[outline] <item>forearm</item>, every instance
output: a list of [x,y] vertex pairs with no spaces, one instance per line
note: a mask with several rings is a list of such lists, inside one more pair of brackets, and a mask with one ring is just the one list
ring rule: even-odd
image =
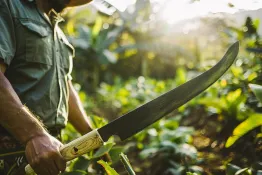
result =
[[30,113],[28,109],[24,107],[19,98],[13,89],[11,85],[2,72],[0,70],[0,115],[0,124],[5,128],[19,141],[24,144],[29,140],[34,137],[38,135],[42,135],[45,131],[40,122]]
[[88,117],[87,116],[84,109],[79,97],[72,84],[70,80],[69,82],[69,121],[76,129],[79,133],[84,134],[85,134],[91,131],[91,124]]
[[82,5],[86,4],[91,2],[93,0],[70,0],[70,4],[69,2],[68,7],[70,7]]

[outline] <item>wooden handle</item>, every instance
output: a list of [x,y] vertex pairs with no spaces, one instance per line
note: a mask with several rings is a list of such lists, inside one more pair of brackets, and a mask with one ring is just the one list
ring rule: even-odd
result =
[[[92,131],[65,145],[60,148],[60,152],[64,159],[68,161],[80,156],[97,148],[98,148],[103,145],[104,142],[103,141],[97,130],[94,130]],[[27,175],[31,175],[35,174],[34,171],[29,164],[25,167],[25,171]]]

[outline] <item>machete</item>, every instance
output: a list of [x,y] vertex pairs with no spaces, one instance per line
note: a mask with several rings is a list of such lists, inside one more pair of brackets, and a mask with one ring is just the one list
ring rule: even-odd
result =
[[[115,135],[119,136],[122,141],[132,136],[155,122],[165,116],[169,113],[181,106],[198,95],[205,90],[220,78],[229,68],[233,63],[238,54],[239,48],[239,42],[232,44],[221,60],[214,66],[210,69],[200,75],[164,94],[124,115],[116,119],[104,126],[98,129],[96,129],[65,145],[60,149],[61,155],[68,161],[97,148],[101,147],[111,136]],[[33,171],[29,165],[27,165],[26,170],[27,173],[31,174]]]

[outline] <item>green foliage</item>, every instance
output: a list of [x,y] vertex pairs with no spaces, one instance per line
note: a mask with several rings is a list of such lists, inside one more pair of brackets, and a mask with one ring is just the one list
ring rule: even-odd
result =
[[199,99],[199,103],[205,105],[205,107],[207,107],[212,111],[217,113],[223,115],[223,117],[231,117],[241,119],[245,118],[246,110],[244,105],[246,101],[246,97],[242,94],[242,90],[241,89],[237,89],[237,90],[229,92],[226,94],[220,97],[219,98],[218,92],[222,89],[215,89],[215,87],[213,87],[212,90],[213,91],[211,95]]
[[[195,147],[191,145],[192,139],[191,135],[194,131],[193,128],[187,127],[178,127],[179,118],[175,117],[170,118],[166,119],[154,124],[154,127],[147,130],[147,134],[149,135],[148,142],[142,149],[139,155],[142,160],[148,159],[151,160],[149,166],[151,172],[157,174],[161,172],[164,174],[185,174],[185,172],[189,171],[201,173],[203,169],[195,165],[198,161],[197,151]],[[159,170],[156,165],[164,168]],[[182,164],[180,160],[184,160]],[[141,137],[142,132],[139,136]]]
[[123,152],[125,151],[125,147],[123,146],[116,146],[112,147],[112,148],[109,153],[110,157],[111,160],[113,164],[116,163],[120,162],[119,161],[119,155]]
[[249,86],[260,102],[261,104],[262,102],[262,86],[254,84],[249,84]]
[[[253,113],[255,114],[250,114],[248,118],[236,127],[233,132],[233,135],[229,137],[227,141],[225,146],[228,147],[229,147],[234,144],[237,140],[245,134],[257,127],[262,126],[262,113]],[[256,96],[260,102],[261,104],[262,100],[262,86],[257,85],[253,84],[249,84],[249,86]]]
[[[80,84],[78,88],[80,96],[88,113],[91,117],[93,128],[99,128],[112,120],[149,101],[163,93],[187,81],[212,65],[218,58],[217,53],[221,53],[228,44],[237,39],[241,40],[241,51],[238,59],[228,72],[216,83],[206,91],[190,102],[123,143],[114,143],[118,141],[112,138],[104,146],[73,161],[68,168],[68,174],[95,174],[116,173],[109,165],[119,168],[119,154],[123,152],[131,154],[130,161],[136,172],[154,175],[162,174],[167,175],[171,174],[180,175],[211,174],[219,168],[220,172],[215,174],[241,174],[250,174],[251,168],[241,168],[228,162],[236,162],[244,167],[249,167],[257,158],[258,146],[261,133],[258,129],[261,124],[261,86],[256,84],[261,84],[261,55],[254,53],[248,53],[244,50],[261,49],[261,42],[257,32],[259,21],[248,19],[242,28],[230,27],[225,30],[226,25],[224,19],[216,20],[210,19],[211,25],[215,26],[212,30],[226,31],[216,37],[219,43],[212,48],[208,48],[210,37],[205,45],[198,35],[194,36],[188,42],[182,43],[186,39],[186,35],[174,35],[165,22],[151,19],[158,19],[158,15],[161,11],[161,7],[157,13],[156,7],[150,0],[138,0],[131,9],[122,12],[117,11],[111,16],[94,13],[92,9],[84,9],[69,13],[70,21],[65,25],[71,41],[76,49],[76,56],[73,75],[75,81]],[[68,125],[63,135],[63,140],[67,142],[79,136],[71,125]],[[206,137],[209,142],[206,147],[200,149],[194,141],[196,136]],[[98,161],[104,167],[93,165],[104,155],[110,155],[110,161]],[[212,127],[207,128],[210,121],[214,121]],[[188,127],[188,122],[193,127]],[[212,162],[215,157],[217,162]],[[176,40],[179,36],[182,40]]]
[[98,152],[97,150],[93,156],[93,158],[97,158],[101,157],[110,151],[114,144],[115,146],[115,143],[107,143],[109,142],[105,143],[102,147],[98,149]]
[[87,171],[89,164],[90,166],[90,163],[86,157],[82,156],[77,159],[71,162],[73,163],[69,164],[71,165],[66,169],[70,171],[66,174],[72,174],[72,175],[80,173],[87,174],[87,173],[86,169]]
[[228,164],[226,168],[226,175],[260,175],[261,171],[258,170],[257,172],[255,169],[251,168],[242,168],[238,166],[232,164]]
[[[100,108],[107,112],[107,116],[112,119],[131,110],[144,103],[151,100],[171,88],[173,83],[172,81],[158,81],[140,76],[138,79],[132,79],[128,81],[124,82],[120,78],[115,79],[114,86],[104,83],[101,84],[98,90],[98,99],[101,104]],[[110,113],[114,116],[109,116]],[[107,111],[109,109],[112,111]]]
[[99,160],[98,162],[102,167],[103,165],[103,167],[105,170],[107,174],[108,175],[119,175],[114,169],[110,167],[110,165],[106,162],[102,161],[104,160]]
[[262,126],[262,114],[260,113],[256,113],[254,114],[250,114],[250,116],[243,122],[236,127],[233,132],[233,135],[229,137],[227,141],[225,146],[228,147],[229,147],[235,143],[238,139],[248,132],[252,130],[257,127]]

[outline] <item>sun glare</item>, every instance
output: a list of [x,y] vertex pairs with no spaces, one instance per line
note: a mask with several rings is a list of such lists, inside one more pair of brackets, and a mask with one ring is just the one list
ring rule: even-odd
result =
[[[210,13],[226,12],[227,13],[234,13],[241,9],[246,10],[253,10],[257,9],[262,8],[262,0],[230,0],[201,0],[194,3],[189,3],[189,0],[170,0],[165,2],[168,4],[166,4],[162,14],[163,19],[169,21],[167,22],[172,24],[180,21],[183,20],[192,18],[206,15]],[[232,6],[229,5],[232,4]]]

